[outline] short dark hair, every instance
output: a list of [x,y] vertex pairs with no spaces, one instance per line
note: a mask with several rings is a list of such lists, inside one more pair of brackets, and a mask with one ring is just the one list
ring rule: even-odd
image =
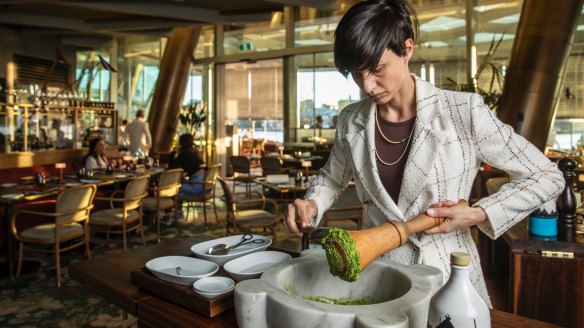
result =
[[346,76],[353,71],[359,71],[367,69],[372,71],[376,69],[380,59],[386,49],[389,49],[399,56],[406,55],[405,41],[410,38],[415,41],[418,31],[418,20],[414,7],[406,0],[369,0],[360,2],[350,8],[340,21],[335,32],[334,52],[335,64],[340,73]]
[[143,109],[139,109],[136,113],[136,117],[139,118],[143,118],[145,117],[145,113]]
[[193,135],[189,133],[186,133],[179,136],[179,144],[181,148],[181,150],[183,149],[192,148],[194,143],[194,139]]

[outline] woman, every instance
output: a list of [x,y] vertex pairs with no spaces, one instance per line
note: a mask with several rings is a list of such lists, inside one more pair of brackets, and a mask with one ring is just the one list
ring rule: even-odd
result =
[[[368,97],[347,107],[339,115],[335,141],[329,160],[302,200],[298,199],[288,206],[285,222],[291,232],[301,235],[303,230],[311,226],[317,226],[323,215],[353,177],[364,209],[363,228],[369,228],[390,220],[409,221],[424,211],[430,216],[447,218],[443,224],[424,233],[410,236],[404,245],[386,254],[382,258],[406,264],[426,264],[442,269],[444,282],[450,277],[449,254],[455,250],[471,254],[470,275],[475,287],[486,303],[490,305],[477,250],[468,227],[475,225],[491,238],[496,238],[542,204],[554,199],[564,187],[562,173],[537,148],[500,121],[477,94],[441,90],[410,73],[408,63],[413,54],[418,22],[413,8],[406,0],[371,0],[361,2],[350,8],[339,23],[335,33],[334,55],[336,68],[346,77],[349,73]],[[470,206],[457,200],[468,199],[475,177],[482,162],[510,173],[511,181],[494,194]]]
[[98,137],[91,140],[89,146],[89,151],[82,162],[86,170],[107,169],[108,161],[105,155],[105,144],[104,140]]
[[[178,152],[173,152],[170,157],[169,162],[169,168],[182,168],[189,178],[189,181],[204,181],[204,170],[200,168],[203,162],[200,158],[199,152],[194,148],[194,139],[192,135],[188,133],[180,135],[179,140],[179,148]],[[196,184],[183,183],[178,195],[199,195],[203,193],[203,184],[194,183]]]

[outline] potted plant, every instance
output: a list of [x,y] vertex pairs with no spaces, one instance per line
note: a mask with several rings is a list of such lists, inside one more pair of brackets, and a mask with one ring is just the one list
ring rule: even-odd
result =
[[182,107],[179,113],[179,121],[182,128],[178,130],[182,133],[188,133],[192,134],[194,138],[199,140],[203,139],[201,128],[202,124],[206,121],[208,116],[205,105],[201,103],[197,102],[192,103]]

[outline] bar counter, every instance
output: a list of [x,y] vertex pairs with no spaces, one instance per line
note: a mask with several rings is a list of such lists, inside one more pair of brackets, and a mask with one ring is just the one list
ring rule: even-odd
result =
[[[234,310],[230,310],[211,318],[200,315],[143,291],[131,283],[131,271],[142,268],[148,260],[161,256],[176,255],[188,255],[192,254],[190,249],[193,244],[211,239],[214,237],[203,234],[183,239],[175,239],[164,241],[157,245],[146,247],[120,254],[114,254],[95,259],[70,264],[68,269],[70,277],[84,286],[138,319],[138,326],[143,327],[237,327],[237,323]],[[492,327],[535,327],[556,327],[553,325],[521,317],[500,311],[493,310],[491,313]]]

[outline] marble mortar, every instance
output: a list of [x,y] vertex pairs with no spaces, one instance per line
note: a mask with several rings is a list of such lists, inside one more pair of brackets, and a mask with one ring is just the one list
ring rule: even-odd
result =
[[[382,327],[403,327],[426,328],[429,304],[431,297],[442,285],[442,274],[439,269],[424,265],[402,265],[394,262],[379,260],[372,262],[360,275],[359,279],[352,283],[346,282],[330,274],[324,250],[320,249],[312,249],[302,252],[301,257],[279,264],[266,271],[260,278],[239,282],[235,288],[235,305],[238,324],[243,328],[280,327],[297,328],[316,327],[361,327],[365,328]],[[382,302],[376,304],[362,305],[336,305],[306,300],[305,297],[321,297],[336,298],[346,297],[356,299],[370,297]]]

